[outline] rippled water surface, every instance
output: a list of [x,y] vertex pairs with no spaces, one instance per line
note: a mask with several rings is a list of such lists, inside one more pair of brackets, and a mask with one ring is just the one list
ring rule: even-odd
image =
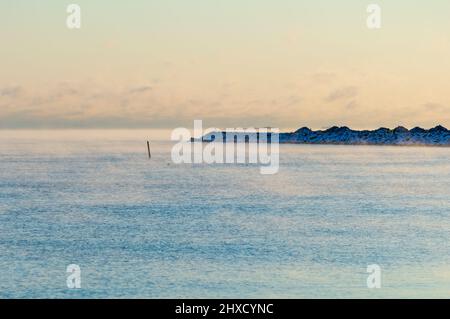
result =
[[[0,297],[122,298],[217,297],[275,297],[298,298],[327,297],[450,297],[450,148],[352,146],[280,145],[280,172],[275,175],[261,175],[257,165],[172,164],[170,154],[172,143],[155,140],[152,131],[0,131]],[[82,289],[72,290],[66,287],[66,267],[70,264],[79,264],[82,272]],[[382,268],[382,289],[367,289],[366,266],[377,263]],[[147,159],[145,140],[152,138],[152,160]]]

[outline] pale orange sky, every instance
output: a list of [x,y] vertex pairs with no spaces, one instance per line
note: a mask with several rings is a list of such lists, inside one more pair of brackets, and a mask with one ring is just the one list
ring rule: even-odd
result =
[[[194,119],[202,119],[206,127],[269,126],[290,129],[305,126],[320,128],[336,125],[345,125],[355,128],[393,127],[398,125],[431,127],[440,124],[450,127],[450,36],[450,1],[438,0],[428,3],[418,0],[376,1],[229,0],[155,1],[134,0],[129,2],[87,1],[14,0],[0,2],[0,128],[68,128],[81,127],[172,128],[180,126],[192,127]],[[378,3],[382,9],[382,29],[370,31],[366,26],[366,8],[369,3]],[[82,29],[69,31],[65,24],[68,3],[78,3],[82,10]]]

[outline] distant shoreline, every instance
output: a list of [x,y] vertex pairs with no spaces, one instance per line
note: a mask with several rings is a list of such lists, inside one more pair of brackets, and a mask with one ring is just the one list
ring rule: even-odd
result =
[[[314,131],[306,127],[302,127],[294,132],[282,133],[278,133],[278,140],[280,144],[332,145],[341,145],[400,146],[431,146],[450,147],[450,131],[441,125],[427,130],[419,127],[409,130],[404,127],[400,126],[394,129],[385,128],[381,128],[374,130],[353,130],[345,126],[343,127],[334,126],[326,130],[320,130]],[[218,131],[209,133],[198,139],[193,139],[190,141],[214,142],[225,142],[245,143],[260,142],[260,134],[257,130],[247,129],[243,129],[238,131]],[[269,143],[272,142],[272,137],[275,133],[265,131],[262,136],[266,136]]]

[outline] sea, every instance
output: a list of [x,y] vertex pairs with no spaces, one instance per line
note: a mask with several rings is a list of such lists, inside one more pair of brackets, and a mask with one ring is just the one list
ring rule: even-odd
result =
[[[175,164],[172,160],[170,134],[149,130],[1,130],[0,135],[0,298],[418,298],[450,298],[450,148],[435,147],[305,145],[279,145],[279,173],[263,176],[259,164]],[[76,265],[79,288],[70,285],[74,273],[68,272],[68,265]],[[374,264],[377,271],[377,286],[370,285]],[[146,141],[150,141],[151,160],[147,152]]]

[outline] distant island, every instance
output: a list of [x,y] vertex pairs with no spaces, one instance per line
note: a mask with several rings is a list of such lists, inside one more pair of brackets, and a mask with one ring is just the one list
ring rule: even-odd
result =
[[[381,128],[374,130],[353,130],[345,126],[341,127],[335,126],[325,130],[312,130],[306,127],[300,128],[294,132],[284,133],[279,133],[279,143],[302,144],[324,144],[347,145],[408,145],[412,146],[416,145],[431,146],[450,146],[450,130],[440,125],[427,130],[419,127],[414,128],[410,130],[404,127],[400,126],[394,129],[385,128]],[[205,142],[220,141],[227,142],[227,133],[229,140],[232,136],[235,142],[252,142],[260,140],[259,133],[251,133],[243,131],[232,131],[212,132],[205,135],[199,140]],[[271,137],[269,132],[268,141],[271,142]]]

